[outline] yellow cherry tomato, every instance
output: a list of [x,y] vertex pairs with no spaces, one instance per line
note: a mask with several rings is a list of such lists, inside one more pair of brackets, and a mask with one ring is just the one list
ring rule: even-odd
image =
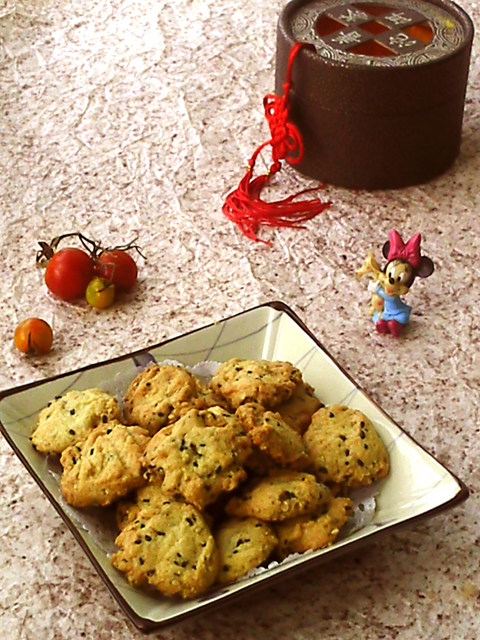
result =
[[53,339],[53,332],[49,324],[44,320],[37,318],[28,318],[20,323],[16,328],[14,334],[14,344],[20,351],[29,355],[40,355],[48,353],[52,347]]
[[89,283],[86,290],[86,300],[91,306],[99,309],[103,309],[112,305],[115,297],[115,287],[112,283],[105,279],[100,277],[94,277]]

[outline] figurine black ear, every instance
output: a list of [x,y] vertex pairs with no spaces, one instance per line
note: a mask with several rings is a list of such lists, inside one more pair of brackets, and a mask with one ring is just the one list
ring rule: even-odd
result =
[[432,260],[426,256],[422,256],[420,263],[416,271],[416,276],[423,278],[429,277],[433,273],[434,269],[434,264]]
[[390,241],[386,241],[384,245],[382,251],[383,255],[387,260],[390,248]]

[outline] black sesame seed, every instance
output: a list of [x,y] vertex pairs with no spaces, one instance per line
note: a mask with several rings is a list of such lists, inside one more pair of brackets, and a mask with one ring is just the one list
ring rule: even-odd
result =
[[237,547],[247,542],[250,542],[250,539],[246,538],[247,539],[243,539],[239,538],[235,546]]
[[334,418],[335,417],[334,413],[330,412],[329,415],[330,418]]
[[70,412],[71,415],[74,415],[75,413],[75,409],[71,409]]
[[360,467],[363,467],[364,465],[363,461],[359,459],[358,458],[357,462]]
[[146,541],[150,541],[152,540],[151,536],[147,534],[146,536],[145,534],[145,539]]
[[70,429],[69,432],[69,434],[74,435],[75,435],[75,431],[74,429]]

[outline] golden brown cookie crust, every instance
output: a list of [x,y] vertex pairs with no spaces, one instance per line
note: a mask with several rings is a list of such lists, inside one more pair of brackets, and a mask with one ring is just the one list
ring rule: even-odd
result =
[[300,553],[309,550],[316,550],[331,545],[337,537],[341,529],[345,524],[353,511],[353,502],[348,498],[339,497],[337,498],[332,497],[326,504],[321,505],[320,509],[307,516],[301,516],[280,522],[274,526],[278,537],[277,556],[282,559],[293,553]]
[[166,498],[166,494],[162,489],[161,483],[149,483],[137,489],[134,493],[123,500],[118,501],[116,508],[116,520],[119,530],[122,530],[126,525],[135,520],[140,512],[147,510],[151,511],[164,502]]
[[311,424],[303,437],[308,452],[313,462],[316,474],[322,482],[343,484],[352,487],[369,484],[387,475],[389,468],[389,456],[383,443],[370,421],[362,412],[342,405],[331,405],[320,409],[313,415]]
[[315,396],[313,387],[307,383],[301,382],[294,389],[291,396],[288,400],[277,407],[276,410],[285,422],[302,435],[308,427],[315,412],[323,406],[319,399]]
[[168,364],[162,365],[154,364],[139,373],[130,384],[124,397],[124,419],[127,424],[136,424],[148,430],[151,435],[155,434],[161,428],[176,421],[189,410],[193,408],[206,408],[209,397],[206,389],[195,376],[182,367]]
[[253,444],[276,461],[279,466],[301,469],[306,467],[309,461],[303,441],[301,436],[281,418],[280,414],[264,409],[259,403],[247,403],[236,409],[236,415],[240,421],[244,425]]
[[153,437],[144,454],[144,462],[149,479],[161,481],[163,490],[170,494],[181,494],[185,500],[200,509],[215,501],[220,494],[235,489],[246,477],[244,463],[251,451],[251,445],[242,425],[236,418],[221,407],[214,407],[204,410],[191,410],[174,424],[164,428]]
[[184,598],[195,597],[205,592],[215,581],[218,571],[218,553],[213,536],[202,515],[191,505],[170,498],[150,511],[143,511],[120,532],[115,541],[120,550],[111,557],[112,565],[124,573],[129,583],[135,587],[147,583],[155,587],[166,596],[178,595]]
[[81,391],[72,390],[56,398],[41,410],[37,418],[36,427],[31,437],[32,445],[39,451],[43,453],[61,454],[63,450],[72,445],[85,439],[97,425],[112,420],[120,418],[120,410],[116,398],[100,388],[92,388]]
[[321,502],[324,492],[329,490],[324,486],[320,484],[312,474],[291,470],[273,470],[268,476],[254,480],[247,486],[239,496],[232,497],[228,502],[225,508],[226,513],[238,517],[255,517],[267,521],[279,521],[296,516],[313,512]]
[[239,358],[233,358],[221,364],[210,383],[212,390],[224,397],[233,411],[245,402],[257,402],[268,408],[272,408],[287,400],[291,395],[296,386],[301,380],[301,372],[289,362],[276,361],[272,362],[264,360],[243,360]]
[[84,442],[68,447],[62,454],[60,460],[63,467],[63,473],[61,477],[61,487],[64,498],[70,504],[77,507],[98,506],[106,506],[145,483],[143,475],[142,457],[149,438],[148,431],[136,426],[126,426],[116,421],[111,421],[95,428]]
[[277,544],[277,537],[270,525],[256,518],[230,518],[221,524],[214,536],[219,552],[219,572],[216,580],[222,584],[235,580],[264,563],[270,556]]

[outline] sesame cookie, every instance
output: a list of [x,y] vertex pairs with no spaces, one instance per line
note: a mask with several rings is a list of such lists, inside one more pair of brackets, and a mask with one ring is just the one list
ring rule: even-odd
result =
[[147,583],[157,588],[163,595],[170,596],[179,595],[184,598],[195,597],[205,592],[215,581],[218,571],[218,554],[213,536],[202,515],[191,505],[170,498],[165,500],[153,510],[142,512],[120,532],[115,541],[120,550],[111,557],[112,565],[124,573],[129,583],[134,587]]
[[116,508],[116,520],[119,530],[122,530],[126,525],[135,520],[140,512],[146,510],[154,510],[159,505],[163,504],[165,497],[165,493],[160,482],[147,484],[138,488],[130,498],[118,501]]
[[313,416],[311,424],[303,437],[309,454],[312,459],[316,474],[322,482],[343,484],[352,487],[369,484],[387,475],[389,468],[389,456],[383,443],[372,424],[362,412],[340,405],[333,405],[319,409]]
[[220,583],[230,582],[244,575],[249,571],[265,562],[269,557],[277,544],[277,538],[270,525],[256,518],[231,518],[221,524],[214,536],[219,552],[219,573],[216,580]]
[[84,441],[65,449],[60,458],[63,469],[61,480],[61,489],[66,501],[75,507],[98,506],[105,506],[124,496],[133,489],[145,483],[143,475],[142,456],[149,438],[147,431],[137,426],[126,426],[115,420],[96,427]]
[[245,427],[251,440],[262,452],[266,453],[281,466],[300,469],[305,467],[309,461],[301,435],[286,423],[279,414],[266,410],[259,403],[247,403],[236,409],[236,416]]
[[272,471],[268,476],[253,480],[238,497],[232,497],[228,502],[225,508],[227,514],[239,517],[256,517],[262,520],[271,521],[278,521],[304,514],[310,513],[317,508],[327,488],[320,484],[312,474],[297,471],[280,469]]
[[162,365],[154,364],[139,373],[130,384],[124,397],[124,419],[129,424],[134,424],[144,427],[152,435],[165,426],[174,422],[192,408],[205,408],[207,404],[207,396],[205,388],[196,377],[184,368],[174,365]]
[[314,393],[313,387],[305,382],[301,382],[295,387],[290,398],[276,408],[282,419],[300,434],[304,433],[310,424],[312,416],[317,410],[323,406]]
[[221,493],[233,490],[247,476],[243,465],[251,450],[250,441],[238,419],[219,406],[204,410],[191,410],[176,422],[155,434],[145,451],[144,460],[148,478],[154,481],[162,481],[163,490],[170,494],[180,493],[185,500],[200,509],[213,502]]
[[31,442],[37,450],[44,453],[59,454],[68,447],[86,438],[97,425],[111,420],[120,418],[120,410],[116,399],[105,391],[98,388],[93,388],[80,391],[72,390],[56,398],[40,411],[37,420],[36,427],[31,437]]
[[226,399],[232,409],[236,409],[245,402],[257,402],[268,408],[275,407],[288,399],[297,385],[301,380],[301,372],[290,363],[278,361],[272,362],[264,360],[257,361],[234,358],[221,364],[211,380],[210,387]]
[[318,510],[311,514],[289,519],[275,525],[275,530],[279,540],[276,552],[280,560],[292,553],[319,549],[332,544],[353,511],[353,504],[349,498],[331,497],[327,502],[323,502]]

